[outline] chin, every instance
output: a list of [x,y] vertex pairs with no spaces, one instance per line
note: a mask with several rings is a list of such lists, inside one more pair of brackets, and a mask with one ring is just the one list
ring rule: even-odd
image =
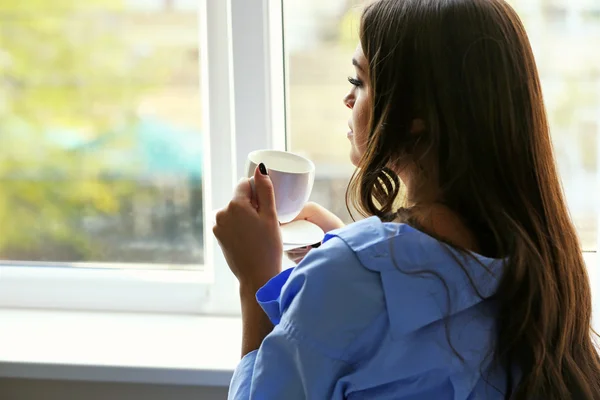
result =
[[350,160],[352,164],[357,168],[360,160],[360,157],[357,151],[353,148],[350,153]]

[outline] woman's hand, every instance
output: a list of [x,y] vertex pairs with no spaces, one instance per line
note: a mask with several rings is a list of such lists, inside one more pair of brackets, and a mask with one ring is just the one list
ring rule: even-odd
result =
[[[325,233],[344,227],[345,225],[342,220],[330,211],[318,204],[313,202],[309,202],[304,207],[300,214],[294,220],[306,220],[315,224],[321,228]],[[312,248],[318,247],[320,243],[312,244],[314,245],[291,250],[286,252],[286,256],[292,261],[297,264],[301,261]]]
[[213,232],[221,247],[229,267],[240,283],[241,290],[254,293],[269,280],[281,271],[283,249],[281,235],[276,212],[273,185],[263,164],[264,174],[257,168],[254,175],[255,189],[254,200],[249,179],[244,179],[238,184],[233,198],[227,207],[217,213]]

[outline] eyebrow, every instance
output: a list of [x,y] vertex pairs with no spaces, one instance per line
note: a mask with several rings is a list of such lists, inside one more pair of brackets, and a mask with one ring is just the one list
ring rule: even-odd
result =
[[352,58],[352,65],[353,65],[359,69],[359,70],[364,71],[362,67],[359,63],[356,58]]

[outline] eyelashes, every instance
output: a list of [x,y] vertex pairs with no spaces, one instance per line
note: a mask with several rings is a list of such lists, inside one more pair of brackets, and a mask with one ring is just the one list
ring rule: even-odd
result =
[[352,77],[349,77],[347,78],[349,83],[356,87],[358,87],[362,86],[362,82],[361,81],[357,79]]

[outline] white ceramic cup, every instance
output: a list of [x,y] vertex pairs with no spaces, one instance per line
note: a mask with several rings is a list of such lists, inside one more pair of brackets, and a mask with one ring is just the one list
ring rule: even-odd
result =
[[299,214],[309,198],[314,184],[315,168],[314,163],[308,159],[292,153],[274,150],[259,150],[249,153],[246,165],[247,177],[253,177],[256,168],[261,162],[265,164],[274,187],[276,207],[279,222],[283,224],[290,222]]

